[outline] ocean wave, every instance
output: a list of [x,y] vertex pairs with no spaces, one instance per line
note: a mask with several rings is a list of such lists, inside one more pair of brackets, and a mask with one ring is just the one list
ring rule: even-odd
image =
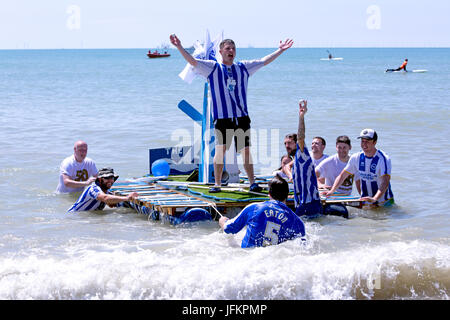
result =
[[159,250],[143,246],[136,250],[123,250],[116,246],[114,250],[104,251],[88,249],[81,254],[63,257],[46,257],[35,255],[3,258],[0,270],[0,299],[9,299],[194,299],[408,299],[448,299],[450,283],[450,246],[431,241],[390,242],[383,245],[368,245],[336,252],[320,253],[315,245],[302,245],[300,241],[289,241],[278,246],[245,250],[240,248],[237,240],[219,232]]

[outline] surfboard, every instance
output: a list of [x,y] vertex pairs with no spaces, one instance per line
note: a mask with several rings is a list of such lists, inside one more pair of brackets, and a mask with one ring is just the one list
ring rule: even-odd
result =
[[406,73],[404,74],[409,73],[424,73],[428,71],[429,70],[423,69],[418,69],[414,70],[406,71],[406,72],[402,70],[396,71],[387,71],[386,69],[385,73]]
[[319,60],[326,61],[334,60],[337,61],[345,59],[341,57],[338,57],[334,58],[330,58],[332,59],[326,58],[322,58]]

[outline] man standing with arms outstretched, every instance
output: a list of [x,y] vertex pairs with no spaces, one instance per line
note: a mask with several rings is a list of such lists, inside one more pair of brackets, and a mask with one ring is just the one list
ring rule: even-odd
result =
[[247,89],[248,77],[254,74],[257,70],[273,61],[293,44],[293,40],[280,41],[279,48],[271,54],[257,60],[233,62],[236,56],[236,49],[234,41],[230,39],[226,39],[221,42],[219,52],[222,57],[222,64],[216,61],[196,59],[183,48],[180,41],[176,35],[172,34],[170,38],[171,43],[177,48],[187,62],[195,68],[201,74],[207,78],[211,89],[212,105],[212,114],[214,122],[216,142],[214,161],[214,172],[215,186],[210,188],[209,192],[220,192],[221,181],[224,165],[224,157],[231,144],[233,137],[235,141],[236,151],[241,152],[244,163],[244,168],[250,181],[250,191],[260,191],[261,189],[254,179],[254,170],[250,152],[250,120],[247,108]]

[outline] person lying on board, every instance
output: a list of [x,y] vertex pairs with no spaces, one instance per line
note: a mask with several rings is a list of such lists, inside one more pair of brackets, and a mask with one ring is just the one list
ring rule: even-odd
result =
[[[333,156],[331,156],[322,161],[315,169],[315,173],[317,177],[319,189],[331,189],[336,179],[345,167],[350,158],[349,152],[351,149],[351,139],[347,136],[343,135],[336,138],[336,149],[337,153]],[[355,174],[349,175],[339,188],[336,190],[339,195],[351,195],[354,181],[357,189],[360,195],[360,181],[358,171]],[[348,218],[348,211],[345,205],[341,204],[328,204],[324,206],[324,213],[326,214],[343,216]]]
[[70,212],[84,211],[95,210],[103,210],[107,204],[110,207],[115,207],[121,202],[134,200],[139,194],[135,192],[130,193],[128,196],[121,196],[113,195],[109,190],[118,178],[118,175],[115,175],[113,168],[103,168],[98,173],[96,181],[86,188],[74,205],[67,211]]
[[362,151],[352,155],[345,167],[336,179],[331,189],[324,195],[330,196],[339,188],[350,175],[355,174],[359,174],[361,183],[361,200],[365,202],[363,208],[371,208],[381,206],[389,206],[394,204],[394,196],[392,191],[390,182],[391,174],[391,160],[387,154],[381,150],[376,149],[376,145],[378,137],[377,133],[372,129],[363,129],[358,137],[361,141],[361,147]]
[[79,192],[96,180],[98,170],[97,169],[94,161],[87,156],[88,146],[86,142],[80,140],[74,143],[74,154],[66,158],[61,162],[60,169],[59,182],[55,193],[72,193]]
[[260,69],[273,61],[293,45],[293,40],[280,41],[278,49],[272,53],[258,60],[244,61],[235,62],[236,48],[234,41],[230,39],[226,39],[221,42],[219,52],[222,58],[222,63],[212,60],[206,60],[196,59],[184,49],[179,38],[174,34],[170,34],[170,41],[178,50],[186,61],[199,73],[208,79],[211,91],[212,103],[211,111],[214,121],[215,134],[216,138],[215,155],[213,159],[215,184],[208,192],[220,192],[221,182],[224,165],[225,152],[230,148],[233,137],[235,141],[236,151],[242,154],[244,165],[250,184],[250,191],[260,192],[262,188],[255,182],[253,162],[250,151],[250,119],[247,107],[247,90],[248,78]]
[[405,59],[401,66],[399,68],[395,69],[387,69],[386,72],[388,72],[399,71],[403,69],[406,73],[407,72],[406,68],[407,62],[408,64],[408,59]]
[[289,193],[289,187],[287,181],[279,176],[275,176],[269,183],[269,200],[262,203],[253,203],[245,207],[237,216],[232,219],[225,217],[219,218],[219,224],[225,233],[231,234],[235,234],[247,226],[246,233],[241,244],[241,248],[258,247],[278,244],[292,239],[305,236],[305,227],[303,221],[285,204]]

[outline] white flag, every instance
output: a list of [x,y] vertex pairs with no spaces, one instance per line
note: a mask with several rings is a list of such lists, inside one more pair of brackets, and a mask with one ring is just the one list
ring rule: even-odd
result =
[[[203,45],[198,41],[193,45],[195,49],[192,55],[195,59],[210,60],[214,60],[220,63],[222,62],[222,58],[219,52],[219,46],[223,38],[223,32],[217,36],[213,41],[211,41],[209,32],[207,29],[206,34],[205,41]],[[191,65],[188,62],[183,70],[179,75],[180,78],[190,84],[195,77],[199,75]]]

